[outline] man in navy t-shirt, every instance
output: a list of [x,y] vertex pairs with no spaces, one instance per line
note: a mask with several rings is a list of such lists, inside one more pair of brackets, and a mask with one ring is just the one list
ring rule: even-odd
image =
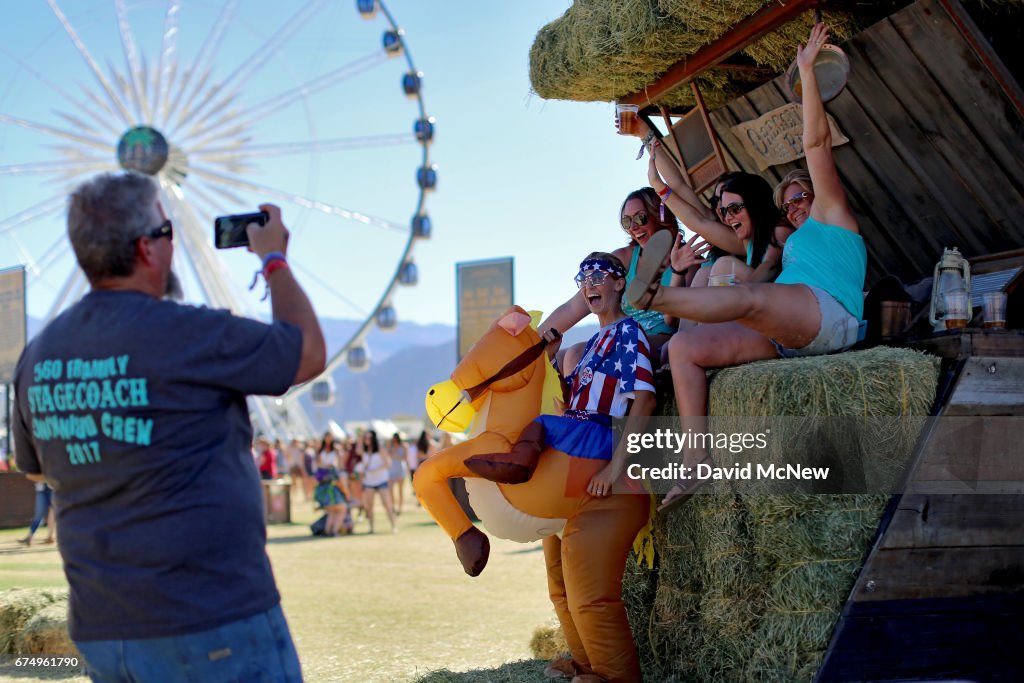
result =
[[260,258],[272,301],[273,324],[266,324],[220,311],[183,305],[163,298],[178,286],[172,268],[174,230],[160,203],[157,186],[150,177],[129,173],[100,175],[73,191],[68,208],[68,236],[92,291],[50,323],[25,349],[16,368],[14,433],[18,467],[36,481],[44,478],[53,488],[64,568],[70,587],[70,633],[96,680],[301,680],[301,673],[265,549],[261,483],[250,453],[252,433],[245,396],[278,394],[321,373],[325,363],[324,339],[311,304],[287,266],[288,232],[275,205],[260,206],[270,216],[266,226],[248,226],[251,249]]

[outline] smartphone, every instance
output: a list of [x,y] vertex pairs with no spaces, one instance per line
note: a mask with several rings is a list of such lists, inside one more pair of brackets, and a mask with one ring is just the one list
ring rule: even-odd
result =
[[266,212],[251,213],[221,216],[214,218],[214,244],[217,249],[225,249],[246,246],[250,245],[246,230],[248,223],[256,223],[262,227],[270,219]]

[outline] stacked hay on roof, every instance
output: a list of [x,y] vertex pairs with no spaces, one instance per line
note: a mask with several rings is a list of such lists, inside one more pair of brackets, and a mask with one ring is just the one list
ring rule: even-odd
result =
[[[889,496],[882,494],[831,495],[807,493],[755,495],[720,482],[656,524],[657,567],[650,571],[631,562],[625,575],[623,591],[647,680],[809,681],[820,664],[838,616],[859,571]],[[910,454],[921,421],[894,418],[927,415],[934,397],[938,374],[938,360],[909,350],[883,348],[805,359],[760,362],[721,371],[713,378],[710,395],[712,416],[828,416],[809,431],[799,428],[800,420],[790,417],[791,426],[774,435],[766,459],[775,460],[798,439],[827,437],[833,445],[844,443],[852,458],[882,463],[875,469],[867,468],[865,487],[879,486],[892,471],[898,473]],[[736,456],[714,453],[717,464],[732,464]],[[675,407],[669,404],[663,414],[674,415]]]
[[[583,101],[610,101],[642,90],[675,63],[717,39],[733,26],[777,0],[576,0],[563,16],[543,27],[539,32],[530,53],[530,77],[534,91],[543,98]],[[741,59],[767,68],[771,73],[761,74],[711,69],[697,79],[708,105],[713,107],[724,103],[775,74],[781,73],[795,56],[796,45],[808,35],[812,19],[808,14],[761,38],[743,51]],[[846,40],[854,33],[854,17],[846,12],[826,11],[825,19],[832,27],[835,42]],[[657,103],[673,107],[693,105],[690,88],[679,88]]]

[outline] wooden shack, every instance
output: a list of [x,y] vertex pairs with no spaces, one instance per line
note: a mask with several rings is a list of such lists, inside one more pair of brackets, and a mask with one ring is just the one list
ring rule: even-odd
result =
[[[847,142],[834,147],[836,162],[869,252],[868,290],[890,275],[909,285],[930,277],[945,247],[956,247],[971,259],[979,290],[1000,289],[1009,293],[1009,330],[966,329],[935,332],[923,320],[890,344],[913,348],[942,359],[930,421],[916,444],[904,491],[889,498],[837,617],[830,620],[828,645],[811,672],[758,674],[765,680],[786,680],[786,675],[823,681],[898,680],[1018,680],[1022,671],[1024,591],[1024,461],[1006,455],[1024,434],[1017,422],[1024,409],[1024,203],[1024,50],[1024,4],[1016,2],[961,2],[954,0],[867,3],[814,1],[702,3],[673,0],[622,3],[578,0],[565,16],[542,30],[531,54],[534,88],[542,97],[632,102],[665,132],[685,159],[694,128],[713,130],[709,144],[685,170],[699,191],[724,169],[760,173],[774,184],[801,161],[772,155],[774,129],[748,132],[790,104],[781,49],[795,54],[795,36],[806,35],[812,10],[823,9],[826,21],[839,24],[840,46],[850,60],[847,87],[825,107]],[[605,26],[598,42],[579,50],[581,35],[572,36],[572,21],[596,21]],[[972,465],[967,475],[937,455],[952,448]],[[551,58],[570,44],[590,61]],[[672,680],[698,680],[697,667],[672,671]],[[626,26],[645,26],[648,33],[630,41]],[[949,431],[952,419],[968,421],[962,429]],[[651,586],[632,587],[650,601]],[[683,44],[685,55],[671,54],[672,46]],[[742,679],[719,669],[715,677]],[[659,64],[658,50],[673,56]],[[713,24],[716,11],[728,26]]]

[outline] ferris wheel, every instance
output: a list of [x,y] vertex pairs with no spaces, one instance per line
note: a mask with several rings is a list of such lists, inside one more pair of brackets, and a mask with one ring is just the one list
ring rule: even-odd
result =
[[[415,68],[405,36],[382,1],[308,0],[300,4],[244,0],[35,0],[20,2],[0,31],[0,196],[0,266],[26,265],[30,314],[48,321],[84,294],[88,287],[65,238],[64,216],[68,191],[97,172],[131,169],[153,176],[159,186],[161,202],[175,225],[175,265],[188,300],[256,317],[269,315],[261,288],[246,290],[257,264],[244,250],[215,251],[211,236],[214,215],[250,212],[262,201],[279,204],[291,233],[289,260],[321,316],[360,320],[344,345],[331,350],[328,372],[345,362],[353,370],[366,369],[370,358],[365,339],[371,328],[395,329],[397,289],[418,283],[413,247],[432,233],[425,200],[438,181],[429,153],[436,123],[426,112],[422,96],[423,74]],[[297,399],[302,388],[281,400],[259,399],[250,403],[259,428],[277,433],[310,428]]]

